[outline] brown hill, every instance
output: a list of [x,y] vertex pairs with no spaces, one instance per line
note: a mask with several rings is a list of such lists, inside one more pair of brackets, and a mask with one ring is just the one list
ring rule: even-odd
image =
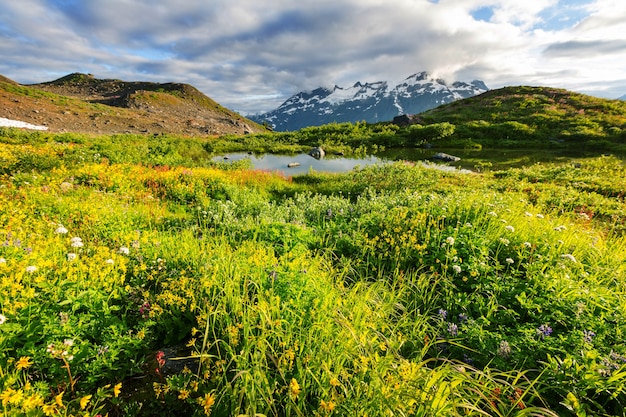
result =
[[128,82],[111,79],[98,79],[86,74],[74,73],[50,82],[28,85],[20,85],[5,77],[0,76],[0,116],[48,127],[50,131],[105,134],[124,133],[166,133],[199,136],[203,135],[244,134],[264,131],[262,127],[234,112],[221,106],[191,85],[176,83]]

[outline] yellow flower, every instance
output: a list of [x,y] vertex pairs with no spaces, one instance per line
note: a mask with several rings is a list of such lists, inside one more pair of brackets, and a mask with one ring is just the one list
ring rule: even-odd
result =
[[115,397],[117,398],[121,392],[122,384],[121,382],[115,385],[113,390],[114,396]]
[[333,376],[330,380],[330,385],[334,387],[336,387],[340,385],[338,378],[334,377]]
[[290,383],[289,386],[289,394],[291,398],[295,400],[301,391],[301,389],[296,379],[292,378]]
[[215,403],[215,397],[213,393],[208,393],[203,397],[201,397],[197,399],[198,403],[203,406],[204,410],[204,411],[207,416],[210,415],[212,407]]
[[31,366],[32,364],[29,357],[23,356],[17,361],[15,365],[18,370],[25,369]]
[[334,410],[336,405],[335,404],[334,402],[330,400],[327,402],[323,400],[322,400],[320,404],[322,409],[327,412],[329,413],[333,411]]
[[56,405],[46,404],[41,408],[46,416],[52,416],[58,414],[58,412],[55,406]]
[[178,399],[179,399],[183,400],[188,398],[190,393],[189,390],[185,389],[181,389],[179,392]]
[[82,397],[79,402],[81,410],[85,409],[89,402],[92,397],[92,395],[87,395],[83,397]]
[[64,407],[62,398],[64,393],[64,391],[55,396],[55,401],[58,406],[62,408],[63,407]]

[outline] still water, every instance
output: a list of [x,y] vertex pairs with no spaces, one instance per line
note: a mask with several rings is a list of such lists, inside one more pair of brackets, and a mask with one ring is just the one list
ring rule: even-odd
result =
[[[409,148],[411,149],[389,149],[373,155],[356,157],[327,155],[325,158],[318,160],[306,154],[288,155],[276,155],[272,154],[254,155],[246,153],[234,153],[213,157],[214,161],[237,161],[243,159],[249,159],[253,168],[273,172],[280,172],[287,176],[307,174],[311,172],[323,172],[338,173],[350,171],[356,167],[364,167],[369,165],[390,163],[394,161],[407,161],[423,163],[430,167],[445,170],[454,169],[477,172],[487,169],[495,170],[532,165],[536,163],[568,163],[574,160],[601,156],[603,152],[586,152],[559,150],[533,149],[482,150],[478,151],[462,150],[447,150],[443,152],[462,158],[459,162],[451,163],[434,163],[431,159],[433,155],[442,150]],[[626,155],[616,155],[622,159],[626,159]],[[298,165],[292,167],[287,165]]]

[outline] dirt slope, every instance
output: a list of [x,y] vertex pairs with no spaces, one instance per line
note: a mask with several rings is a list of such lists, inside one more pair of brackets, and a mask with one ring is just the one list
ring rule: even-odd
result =
[[21,85],[0,75],[0,117],[46,126],[53,132],[74,132],[103,134],[126,133],[166,133],[196,136],[230,134],[241,134],[264,131],[262,127],[234,112],[223,107],[190,85],[173,83],[127,82],[119,80],[102,80],[86,74],[74,73],[54,81],[31,85]]

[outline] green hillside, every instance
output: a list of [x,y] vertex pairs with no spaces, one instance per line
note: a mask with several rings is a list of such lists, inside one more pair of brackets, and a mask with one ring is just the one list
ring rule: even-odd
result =
[[619,100],[611,100],[594,97],[556,88],[520,86],[492,90],[483,94],[435,108],[419,115],[420,120],[425,124],[449,122],[455,126],[454,134],[449,137],[454,140],[469,140],[511,146],[522,146],[530,142],[587,142],[592,145],[607,145],[606,141],[611,142],[624,143],[626,139],[626,102]]

